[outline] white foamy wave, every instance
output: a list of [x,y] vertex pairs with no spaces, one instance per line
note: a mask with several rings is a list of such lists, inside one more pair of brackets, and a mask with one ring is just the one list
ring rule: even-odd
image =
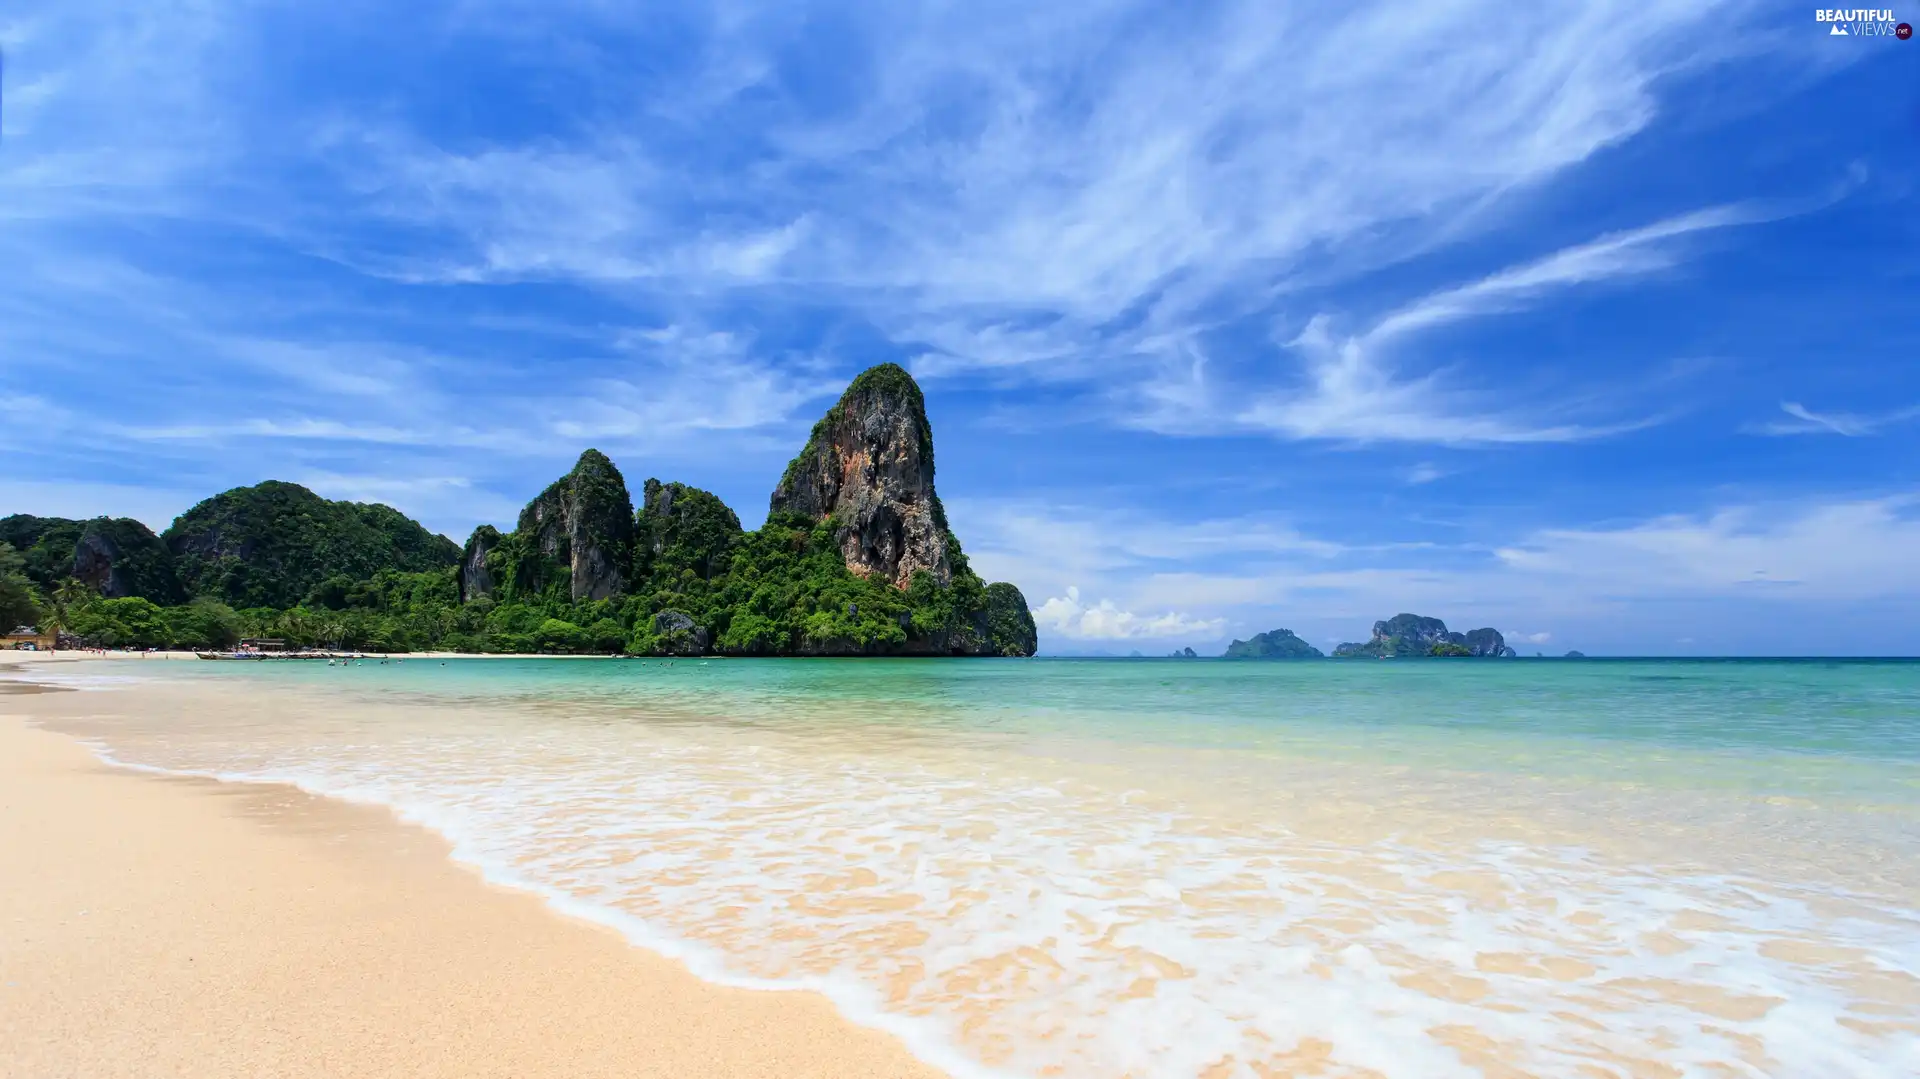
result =
[[151,675],[137,674],[109,674],[101,672],[96,665],[69,665],[63,663],[35,665],[18,680],[78,690],[118,690],[165,680],[165,676],[157,672]]
[[[1591,834],[1514,842],[1495,816],[1435,823],[1411,808],[1351,831],[1288,802],[1238,792],[1204,804],[1165,775],[1206,776],[1211,761],[1165,749],[1162,774],[1114,774],[983,740],[872,748],[855,740],[791,738],[760,731],[579,722],[560,716],[478,717],[392,712],[377,723],[277,714],[238,732],[166,727],[105,737],[106,751],[226,779],[292,783],[319,794],[384,805],[449,837],[460,859],[731,985],[820,990],[856,1020],[897,1033],[926,1060],[957,1075],[1172,1076],[1362,1075],[1430,1076],[1635,1074],[1902,1077],[1920,1074],[1920,917],[1899,897],[1765,872],[1761,863],[1715,866],[1676,846],[1670,860],[1627,861],[1601,844],[1609,822],[1596,819]],[[1377,777],[1308,775],[1274,759],[1273,789],[1349,784],[1354,806],[1388,805]]]

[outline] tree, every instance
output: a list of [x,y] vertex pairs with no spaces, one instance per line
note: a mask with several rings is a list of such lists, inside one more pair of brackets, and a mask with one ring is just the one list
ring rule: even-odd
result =
[[162,647],[171,643],[172,635],[166,610],[138,597],[103,600],[90,604],[73,615],[71,628],[82,637],[110,647]]
[[85,583],[75,578],[68,578],[52,590],[49,601],[42,609],[39,627],[43,633],[53,638],[57,650],[60,631],[70,628],[73,614],[84,612],[88,604],[98,598],[96,593]]
[[69,626],[66,616],[56,604],[50,602],[41,608],[38,624],[39,631],[53,640],[53,650],[57,651],[59,634]]
[[11,545],[0,541],[0,632],[8,632],[18,626],[35,624],[41,616],[41,606],[36,602],[30,581],[23,572],[24,562]]
[[210,597],[200,597],[188,605],[167,609],[166,618],[174,643],[191,646],[204,646],[224,649],[233,647],[243,635],[241,617],[228,606]]
[[53,592],[53,599],[64,613],[70,613],[83,607],[99,598],[98,594],[83,581],[70,577],[61,583]]

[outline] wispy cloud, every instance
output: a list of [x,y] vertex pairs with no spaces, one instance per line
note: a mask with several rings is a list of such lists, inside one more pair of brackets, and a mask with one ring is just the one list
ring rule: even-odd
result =
[[553,400],[546,405],[554,431],[565,438],[619,438],[631,445],[655,448],[695,432],[740,431],[762,428],[787,420],[803,403],[838,394],[842,381],[820,374],[821,363],[804,356],[785,356],[782,364],[769,363],[748,335],[675,324],[662,327],[625,330],[615,336],[613,347],[629,370],[621,377],[592,378],[582,394]]
[[[316,241],[348,264],[406,281],[575,281],[697,297],[744,286],[844,307],[914,352],[923,375],[1023,369],[1029,377],[1123,379],[1150,393],[1167,361],[1217,320],[1259,309],[1287,279],[1337,244],[1354,271],[1396,261],[1442,234],[1459,240],[1487,221],[1489,201],[1537,183],[1642,129],[1656,115],[1653,81],[1671,73],[1695,29],[1729,15],[1697,3],[1597,4],[1577,12],[1522,14],[1492,3],[1455,2],[1411,16],[1391,5],[1329,10],[1235,2],[1174,10],[1110,1],[1058,17],[936,5],[869,9],[857,21],[843,98],[824,108],[783,81],[802,46],[792,20],[759,16],[692,21],[710,45],[692,69],[673,68],[673,88],[705,87],[667,108],[630,108],[661,89],[630,70],[599,70],[578,135],[452,151],[390,120],[331,121],[314,146],[362,209],[408,227],[405,249]],[[1402,322],[1460,317],[1571,277],[1630,263],[1671,233],[1710,226],[1703,215],[1608,238],[1400,314]],[[1337,437],[1347,393],[1367,380],[1321,365],[1323,408],[1248,412],[1245,422],[1304,437]],[[1444,442],[1584,438],[1587,426],[1483,417],[1410,436]],[[752,124],[743,144],[695,137],[738,126]],[[548,21],[543,30],[560,38],[605,28]]]
[[1507,268],[1473,282],[1435,292],[1380,319],[1356,342],[1362,350],[1373,350],[1393,340],[1464,319],[1520,309],[1560,289],[1661,270],[1674,265],[1677,252],[1672,242],[1689,234],[1765,220],[1772,215],[1751,207],[1723,206],[1694,211],[1631,230],[1611,233],[1519,266]]
[[1816,412],[1796,402],[1782,402],[1780,408],[1791,420],[1770,422],[1753,426],[1747,429],[1753,433],[1776,436],[1807,435],[1838,435],[1848,437],[1865,437],[1877,434],[1885,428],[1920,417],[1920,405],[1875,415],[1865,415],[1842,412]]
[[1628,231],[1611,233],[1465,284],[1437,290],[1380,318],[1363,333],[1337,338],[1329,316],[1316,316],[1287,346],[1305,360],[1304,384],[1259,395],[1234,417],[1238,422],[1300,439],[1431,443],[1452,445],[1569,442],[1615,435],[1651,425],[1653,417],[1598,423],[1551,419],[1574,411],[1569,402],[1503,406],[1491,389],[1471,390],[1454,384],[1457,373],[1437,370],[1410,376],[1397,371],[1389,356],[1396,345],[1404,352],[1409,339],[1452,323],[1525,308],[1567,288],[1653,272],[1675,264],[1675,241],[1694,233],[1764,220],[1771,215],[1750,207],[1718,207],[1691,212]]
[[1803,504],[1733,506],[1702,515],[1661,517],[1616,529],[1545,529],[1495,552],[1502,567],[1535,581],[1573,583],[1589,597],[1639,598],[1683,593],[1728,596],[1772,595],[1840,602],[1920,593],[1920,567],[1910,555],[1920,544],[1920,494]]

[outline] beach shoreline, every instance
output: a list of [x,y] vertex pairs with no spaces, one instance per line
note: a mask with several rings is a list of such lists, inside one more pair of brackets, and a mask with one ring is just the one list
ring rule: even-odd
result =
[[[1191,665],[1180,680],[1139,664],[965,665],[431,663],[158,665],[62,656],[0,666],[0,934],[0,981],[32,987],[0,1011],[0,1044],[33,1046],[29,1075],[196,1074],[294,1074],[306,1051],[348,1054],[307,1074],[927,1075],[1191,1075],[1666,1074],[1659,1069],[1906,1077],[1920,1061],[1920,955],[1909,932],[1915,916],[1913,669],[1835,666]],[[216,996],[166,963],[224,948]],[[1810,748],[1797,732],[1808,711],[1851,717]],[[62,788],[10,765],[64,752]],[[11,974],[49,940],[59,947],[26,981]],[[180,1029],[224,1053],[202,1068]],[[228,1029],[249,1032],[244,1060],[219,1047]],[[63,1057],[99,1043],[117,1045],[109,1061]],[[1047,707],[1068,691],[1086,713],[1059,717]],[[489,1040],[484,1060],[458,1055],[477,1029]]]
[[273,1075],[554,1076],[938,1076],[896,1039],[850,1022],[819,994],[720,987],[598,925],[567,917],[533,895],[494,886],[451,859],[445,839],[378,808],[327,799],[286,786],[161,776],[105,764],[75,739],[34,726],[38,714],[84,695],[37,692],[27,680],[34,665],[11,665],[15,692],[0,698],[0,1010],[1,1076]]

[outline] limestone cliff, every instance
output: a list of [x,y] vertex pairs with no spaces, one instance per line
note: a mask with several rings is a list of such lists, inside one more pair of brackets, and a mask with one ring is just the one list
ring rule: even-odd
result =
[[70,578],[78,578],[105,598],[140,597],[163,606],[186,602],[171,551],[147,526],[133,519],[103,517],[81,520],[13,515],[0,520],[0,542],[8,543],[21,553],[25,575],[43,590],[52,590]]
[[610,460],[596,449],[583,451],[572,470],[543,491],[520,513],[515,538],[520,547],[513,583],[518,594],[542,593],[564,579],[572,601],[606,599],[625,591],[634,541],[634,509],[623,477]]
[[905,369],[891,363],[873,367],[856,378],[833,408],[816,424],[806,445],[788,467],[771,497],[770,511],[836,522],[834,538],[849,570],[906,588],[916,572],[926,571],[942,587],[951,581],[948,525],[935,491],[932,437],[920,389]]
[[129,519],[102,518],[88,521],[75,547],[71,576],[88,584],[105,598],[142,597],[163,606],[184,602],[185,596],[179,584],[171,553],[156,535],[142,523]]
[[1402,613],[1390,619],[1376,622],[1369,642],[1340,644],[1333,653],[1337,657],[1362,657],[1385,658],[1464,656],[1500,658],[1512,657],[1518,654],[1505,644],[1503,637],[1495,628],[1481,628],[1462,633],[1449,631],[1441,619]]
[[476,528],[469,538],[463,550],[459,570],[459,585],[461,601],[465,603],[494,595],[496,583],[488,563],[488,556],[500,544],[502,537],[498,530],[490,525],[483,525]]

